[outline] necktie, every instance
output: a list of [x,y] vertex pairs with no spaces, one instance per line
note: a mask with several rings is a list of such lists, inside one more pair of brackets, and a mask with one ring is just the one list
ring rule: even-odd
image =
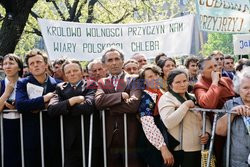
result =
[[112,83],[115,89],[116,90],[117,90],[118,80],[118,76],[113,76],[112,79]]

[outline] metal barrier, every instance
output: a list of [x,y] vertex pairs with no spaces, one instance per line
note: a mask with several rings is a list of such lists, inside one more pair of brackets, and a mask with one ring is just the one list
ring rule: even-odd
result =
[[[4,137],[3,118],[3,114],[6,113],[13,112],[17,112],[17,110],[3,110],[3,112],[0,112],[0,124],[1,144],[1,157],[2,161],[1,163],[2,167],[4,167]],[[44,111],[40,111],[39,113],[40,133],[41,154],[41,163],[42,167],[45,167],[44,156],[44,149],[43,130],[43,120],[42,116]],[[91,167],[92,153],[92,149],[93,129],[93,114],[91,114],[90,117],[90,121],[89,140],[88,161],[88,167]],[[20,131],[21,151],[21,159],[22,167],[25,167],[24,147],[23,134],[23,116],[20,112]],[[63,121],[63,117],[64,116],[60,115],[60,125],[61,145],[61,152],[62,162],[62,166],[64,166],[65,159],[64,154],[64,144]],[[86,165],[85,147],[85,143],[84,138],[85,140],[84,131],[84,117],[85,116],[81,115],[81,127],[82,139],[82,143],[83,167],[87,166]]]
[[[211,109],[197,108],[193,108],[192,111],[198,111],[203,112],[203,116],[202,114],[203,120],[203,127],[202,132],[203,136],[205,134],[206,122],[206,112],[210,112],[214,113],[214,117],[213,122],[212,131],[209,148],[208,160],[207,161],[206,167],[209,167],[212,155],[214,140],[216,128],[217,122],[217,118],[219,113],[226,113],[228,114],[227,129],[227,137],[226,154],[226,167],[229,167],[230,145],[231,126],[231,114],[236,114],[236,112],[228,111],[227,111],[223,109]],[[204,150],[204,144],[202,147],[202,150]],[[202,166],[204,165],[202,164],[201,164]]]
[[[213,122],[211,138],[210,142],[208,159],[207,162],[206,166],[209,167],[210,165],[211,158],[213,146],[217,120],[218,113],[227,113],[228,115],[227,141],[226,160],[226,167],[229,167],[230,142],[231,126],[231,114],[236,112],[233,112],[224,110],[212,109],[194,108],[190,110],[203,112],[202,116],[203,118],[203,125],[202,134],[205,134],[206,120],[206,113],[213,112],[214,114],[214,118]],[[104,166],[105,167],[107,167],[107,151],[106,140],[105,117],[105,110],[101,111],[102,119],[103,140]],[[1,155],[2,161],[1,163],[3,167],[4,165],[4,143],[3,130],[4,132],[3,125],[3,113],[8,112],[18,112],[15,110],[5,110],[0,114],[1,148]],[[91,114],[90,117],[90,128],[88,158],[88,167],[91,167],[92,152],[93,130],[93,114]],[[127,130],[127,116],[125,112],[124,115],[124,137],[125,159],[125,167],[128,167],[128,146],[127,135],[128,137]],[[42,167],[45,167],[44,158],[44,152],[43,129],[43,124],[42,113],[44,112],[39,112],[40,130],[41,154]],[[84,117],[85,116],[81,115],[81,123],[82,145],[83,167],[86,167],[85,143],[84,130]],[[24,161],[25,157],[24,156],[23,133],[23,117],[21,113],[20,114],[20,129],[21,151],[21,155],[22,167],[26,166],[25,165]],[[64,150],[63,117],[64,116],[60,115],[60,122],[61,144],[61,151],[62,163],[63,165],[65,161],[64,154]],[[201,149],[204,150],[204,144]]]
[[[107,153],[106,138],[105,120],[105,112],[103,109],[101,112],[102,118],[102,122],[103,138],[103,150],[104,156],[103,154],[104,160],[104,167],[107,167]],[[128,139],[127,135],[128,137],[127,130],[127,115],[128,114],[124,113],[124,141],[125,157],[125,167],[128,167],[128,142],[127,137]]]

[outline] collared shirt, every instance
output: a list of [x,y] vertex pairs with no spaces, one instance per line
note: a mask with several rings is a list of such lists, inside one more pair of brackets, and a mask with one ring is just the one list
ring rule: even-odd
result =
[[121,73],[117,75],[113,75],[113,77],[110,73],[108,77],[109,78],[110,78],[115,89],[116,92],[119,81],[121,77],[124,73],[123,70]]
[[[5,113],[3,116],[3,118],[8,119],[16,119],[20,118],[20,116],[18,112],[11,112],[9,113]],[[15,101],[13,100],[15,100],[16,92],[16,83],[15,83],[13,92],[11,94],[9,98],[9,100]],[[8,83],[10,82],[6,76],[5,78],[5,82],[4,80],[5,86],[6,89]]]
[[223,68],[222,71],[222,76],[224,77],[228,77],[232,80],[233,80],[235,76],[235,72],[233,71],[225,71]]
[[83,81],[81,80],[79,81],[75,84],[75,85],[70,83],[71,87],[75,88],[79,86],[78,85]]

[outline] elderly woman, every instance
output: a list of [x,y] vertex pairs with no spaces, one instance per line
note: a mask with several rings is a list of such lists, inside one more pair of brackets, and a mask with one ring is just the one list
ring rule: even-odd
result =
[[[9,113],[4,113],[3,116],[4,139],[4,166],[7,167],[17,167],[21,166],[21,155],[20,132],[20,116],[18,112],[13,112]],[[6,75],[5,79],[1,81],[0,86],[0,112],[4,109],[15,109],[16,81],[17,83],[18,78],[22,76],[23,64],[20,58],[20,57],[17,56],[13,54],[8,54],[4,57],[3,62],[3,69]]]
[[[236,98],[229,100],[225,103],[224,108],[228,111],[235,111],[237,114],[232,114],[231,119],[231,134],[230,138],[231,142],[230,147],[230,167],[249,167],[247,160],[250,154],[250,67],[245,67],[239,74],[237,78],[239,80],[235,84],[235,91],[241,96]],[[218,121],[216,129],[216,134],[223,136],[227,136],[227,120],[228,114],[224,114]]]
[[167,92],[160,98],[158,106],[160,115],[163,122],[167,128],[169,132],[175,139],[179,140],[181,144],[175,148],[174,152],[174,156],[175,166],[190,167],[200,167],[201,161],[201,144],[206,144],[209,138],[210,128],[210,123],[207,119],[206,134],[201,136],[202,125],[202,121],[201,114],[197,112],[190,111],[190,108],[193,108],[195,106],[194,99],[187,91],[189,83],[187,74],[183,70],[175,69],[169,73],[167,80],[169,91]]
[[162,71],[161,78],[162,76],[162,81],[161,86],[164,91],[168,91],[168,88],[166,82],[167,84],[167,79],[169,72],[176,68],[176,64],[175,60],[169,57],[167,57],[160,59],[157,63],[157,67],[158,65],[161,69]]
[[166,129],[162,123],[160,119],[157,105],[160,98],[164,92],[160,87],[159,82],[161,72],[160,68],[155,65],[146,65],[140,70],[139,75],[139,79],[143,80],[145,84],[145,89],[143,92],[141,102],[139,108],[140,119],[142,124],[143,132],[144,132],[140,138],[140,146],[146,148],[147,151],[142,151],[142,157],[149,167],[163,167],[165,163],[166,165],[171,166],[174,164],[174,160],[173,156],[169,150],[167,146],[168,140],[166,134],[164,137],[164,132],[166,132]]
[[[193,91],[197,99],[197,103],[203,108],[218,109],[222,108],[225,102],[235,96],[235,94],[233,90],[233,84],[231,79],[227,77],[221,77],[221,72],[219,72],[217,66],[216,61],[211,57],[207,57],[209,58],[201,59],[198,63],[201,77],[199,78],[198,82],[194,85],[194,89]],[[222,166],[222,150],[225,140],[225,138],[216,135],[215,138],[215,151],[216,161],[218,166]],[[213,119],[213,114],[208,114],[210,118],[211,123]]]

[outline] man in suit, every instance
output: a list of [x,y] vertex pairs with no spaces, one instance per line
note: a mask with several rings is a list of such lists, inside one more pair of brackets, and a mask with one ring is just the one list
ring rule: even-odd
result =
[[[19,112],[23,113],[23,123],[25,164],[26,167],[40,167],[41,165],[40,135],[39,115],[39,111],[46,109],[49,101],[55,94],[53,93],[58,82],[53,78],[47,75],[46,71],[48,67],[48,59],[47,55],[39,50],[34,49],[26,55],[25,61],[28,66],[31,75],[18,81],[17,83],[16,96],[16,107]],[[57,167],[61,166],[60,153],[60,138],[59,119],[52,119],[48,117],[47,113],[43,112],[43,127],[45,166],[50,167]]]
[[51,116],[55,116],[64,115],[64,130],[65,152],[65,162],[64,167],[82,167],[83,160],[82,159],[82,147],[81,126],[81,119],[80,115],[82,114],[85,116],[84,119],[85,142],[86,148],[85,153],[86,159],[85,164],[87,162],[87,158],[88,142],[90,121],[89,116],[92,113],[94,113],[94,126],[92,134],[93,134],[93,152],[91,157],[99,159],[91,162],[91,167],[98,167],[102,166],[100,159],[102,155],[98,146],[101,147],[100,140],[98,144],[98,139],[100,139],[100,133],[98,124],[99,123],[95,121],[98,119],[97,113],[98,114],[94,104],[94,98],[97,87],[95,81],[82,79],[82,73],[83,71],[80,62],[75,60],[70,61],[66,61],[62,66],[62,70],[68,82],[64,82],[59,84],[56,89],[56,96],[51,99],[48,108],[48,112]]
[[129,79],[129,76],[122,69],[123,64],[124,60],[124,56],[122,52],[116,49],[112,48],[106,51],[102,57],[102,61],[106,66],[109,72],[109,76],[105,78],[99,80],[98,84],[98,88],[95,96],[96,98],[95,100],[97,108],[101,110],[104,109],[106,117],[106,124],[107,146],[107,150],[108,166],[113,167],[120,167],[124,166],[125,157],[124,132],[124,126],[123,119],[124,113],[127,113],[128,131],[128,167],[134,167],[143,166],[142,161],[138,158],[137,154],[136,143],[138,135],[139,123],[136,117],[138,107],[140,102],[141,90],[136,88],[130,84],[132,84],[133,79]]

